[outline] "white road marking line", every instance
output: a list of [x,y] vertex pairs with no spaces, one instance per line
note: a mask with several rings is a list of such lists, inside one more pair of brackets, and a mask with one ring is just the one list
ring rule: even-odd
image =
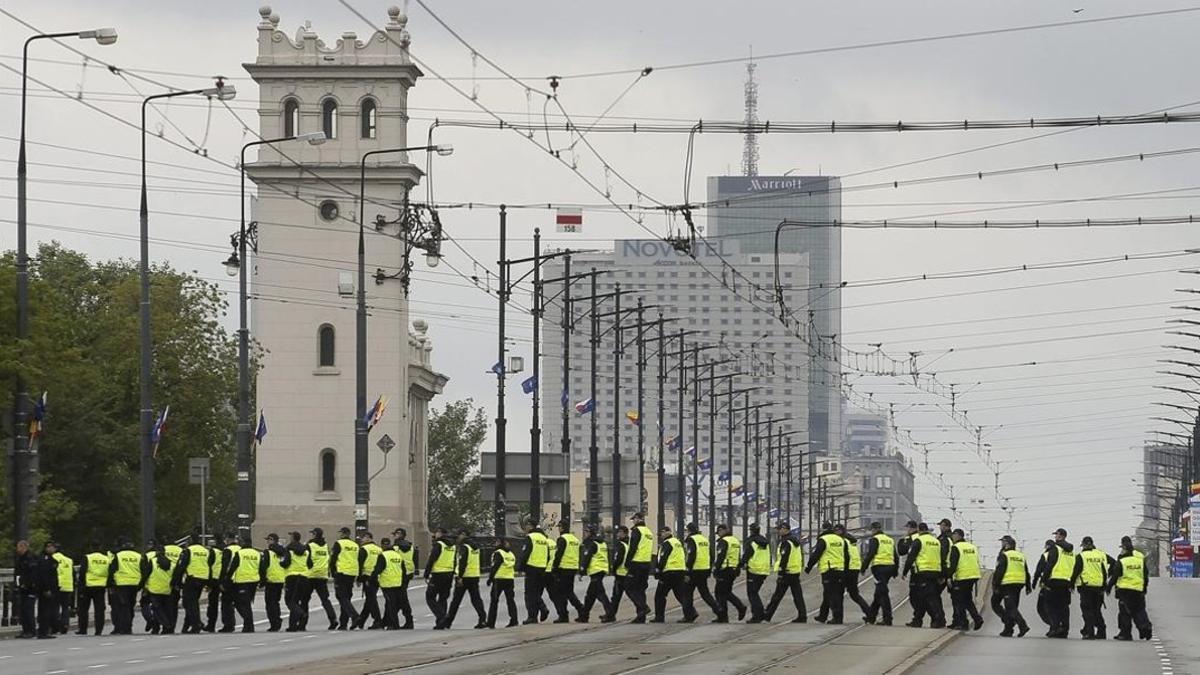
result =
[[173,659],[178,658],[178,655],[163,655],[159,657],[161,658],[159,659]]
[[147,639],[145,638],[135,638],[131,640],[133,641],[131,642],[139,642],[144,641]]
[[266,643],[265,643],[259,642],[261,643],[254,643],[250,646],[258,647],[261,647],[266,646]]
[[199,655],[211,653],[211,650],[198,650],[191,653],[194,655]]
[[101,646],[111,646],[115,644],[114,642],[108,642],[104,643],[101,643]]
[[288,643],[293,641],[293,638],[287,638],[279,640],[279,644],[283,644]]
[[68,650],[73,651],[78,651],[82,649],[81,647],[69,647]]
[[47,670],[46,675],[57,675],[68,672],[65,670],[54,670],[52,671],[48,671]]
[[33,652],[33,655],[43,655],[47,653],[46,649],[41,651],[39,651]]
[[87,669],[98,669],[102,668],[107,667],[108,664],[93,664],[95,665],[91,665],[87,666]]
[[14,657],[11,655],[2,655],[4,656],[0,656],[0,660],[8,659]]
[[133,660],[128,660],[123,663],[130,664],[134,664],[143,663],[146,661],[143,659],[131,659]]
[[223,649],[226,651],[230,651],[237,650],[240,648],[236,646],[230,646]]

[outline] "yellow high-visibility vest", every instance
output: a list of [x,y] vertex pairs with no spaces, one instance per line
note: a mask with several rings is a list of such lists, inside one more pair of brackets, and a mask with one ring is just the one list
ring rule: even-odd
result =
[[303,552],[290,551],[290,561],[285,573],[285,578],[295,576],[307,575],[309,570],[307,566],[310,553],[306,547]]
[[547,565],[549,556],[548,553],[549,548],[548,539],[542,532],[530,532],[528,535],[530,542],[530,552],[526,563],[528,567],[539,570],[545,569]]
[[640,535],[638,546],[633,555],[631,562],[650,562],[654,539],[653,534],[649,528],[644,525],[639,525],[634,528]]
[[1098,549],[1082,550],[1079,555],[1083,561],[1083,568],[1078,581],[1080,587],[1103,588],[1108,575],[1108,557],[1106,553]]
[[1145,586],[1144,569],[1145,565],[1143,556],[1133,555],[1120,558],[1119,561],[1122,566],[1122,575],[1117,579],[1116,588],[1124,590],[1130,590],[1140,592],[1145,591]]
[[1056,580],[1069,581],[1072,577],[1075,565],[1075,553],[1066,551],[1063,547],[1055,545],[1058,549],[1058,556],[1055,565],[1050,574],[1050,580]]
[[361,574],[366,577],[374,573],[379,556],[382,554],[382,548],[373,542],[364,544],[362,548],[366,551],[366,558],[364,562]]
[[977,547],[970,543],[965,541],[954,543],[954,548],[958,550],[959,555],[958,564],[953,575],[953,580],[957,581],[974,580],[980,579],[982,575],[979,560]]
[[270,583],[282,583],[285,581],[287,574],[281,563],[280,557],[273,549],[267,549],[262,553],[267,556],[268,564],[265,582]]
[[875,534],[874,538],[878,542],[878,546],[876,554],[872,560],[872,568],[883,566],[896,566],[895,547],[895,542],[893,538],[883,533]]
[[790,551],[786,569],[781,570],[781,565],[783,557],[783,548],[784,542],[780,542],[775,563],[775,571],[790,574],[799,574],[803,568],[803,555],[800,547],[793,542],[786,540],[790,547]]
[[181,557],[183,549],[179,546],[175,544],[168,544],[163,547],[163,549],[165,556],[170,562],[173,567],[178,563]]
[[461,548],[466,550],[466,568],[464,572],[460,572],[461,567],[457,558],[461,549],[456,547],[455,552],[454,571],[463,578],[479,578],[481,574],[480,554],[479,549],[472,546],[468,543],[464,543]]
[[160,566],[158,560],[158,552],[152,551],[145,555],[150,564],[151,570],[150,574],[146,581],[145,590],[150,593],[156,595],[169,595],[171,592],[171,581],[174,568],[174,564],[168,561],[169,566],[167,570],[163,570]]
[[[686,571],[686,560],[681,542],[676,538],[671,536],[662,543],[670,545],[670,552],[666,560],[662,565],[661,570],[665,572],[682,571]],[[662,555],[660,546],[660,556]]]
[[718,563],[720,569],[736,569],[739,563],[741,552],[741,543],[737,538],[731,535],[727,535],[721,539],[726,543],[726,553],[725,558]]
[[112,560],[111,554],[95,552],[87,554],[85,563],[86,567],[85,576],[85,586],[89,588],[103,587],[107,585],[108,577],[108,570]]
[[411,578],[415,573],[414,549],[411,545],[407,550],[400,549],[397,545],[396,550],[401,554],[403,561],[405,574],[406,578]]
[[404,579],[403,557],[401,553],[393,549],[382,550],[381,554],[385,562],[384,567],[378,577],[379,587],[384,589],[400,587],[403,583]]
[[688,537],[693,543],[696,552],[693,566],[690,568],[693,570],[708,571],[711,569],[711,557],[709,541],[704,535],[697,533]]
[[216,580],[220,580],[223,563],[223,557],[221,549],[214,546],[210,551],[210,555],[212,559],[211,572],[211,579]]
[[[232,566],[233,559],[241,548],[241,546],[237,544],[231,544],[226,546],[224,550],[229,552],[229,564]],[[219,567],[224,565],[224,555],[220,555],[220,565]]]
[[846,549],[848,556],[848,570],[854,572],[859,572],[862,568],[862,563],[861,552],[857,542],[852,542],[844,538]]
[[210,577],[210,552],[208,548],[198,544],[192,544],[187,547],[189,554],[189,559],[188,564],[184,571],[187,576],[194,579],[203,580],[208,580]]
[[589,561],[586,572],[588,576],[596,574],[607,574],[609,570],[608,550],[606,542],[596,537],[594,541],[596,547],[593,555]]
[[357,577],[360,573],[359,561],[358,559],[359,547],[357,543],[347,538],[338,539],[339,554],[335,563],[335,573]]
[[251,548],[241,548],[236,553],[239,561],[237,568],[234,572],[231,581],[238,584],[253,583],[257,584],[261,581],[260,570],[261,558],[261,554],[257,549]]
[[307,577],[311,579],[327,579],[329,575],[329,570],[330,558],[329,549],[327,544],[318,544],[314,542],[308,542],[308,556],[312,566],[307,571]]
[[116,558],[118,567],[114,575],[114,585],[119,586],[140,586],[142,573],[141,568],[143,557],[140,552],[129,550],[123,550],[116,553]]
[[497,551],[501,557],[502,561],[500,566],[495,573],[494,578],[498,580],[510,580],[515,579],[516,555],[508,550],[501,549]]
[[61,552],[57,550],[52,557],[56,560],[57,564],[56,571],[61,592],[74,592],[73,560]]
[[935,537],[927,532],[917,535],[916,539],[921,542],[921,545],[915,565],[917,572],[941,572],[942,568],[941,547],[940,541]]
[[576,536],[569,532],[560,535],[559,539],[565,543],[564,551],[558,565],[558,569],[570,571],[578,571],[580,564],[580,541]]
[[819,537],[825,544],[825,548],[817,564],[819,572],[823,574],[830,571],[840,571],[845,569],[846,541],[835,533],[827,533]]
[[443,540],[434,541],[434,545],[438,547],[439,554],[430,573],[454,573],[456,553],[451,549],[452,545],[447,543]]
[[747,563],[747,572],[750,574],[765,576],[770,572],[770,558],[768,545],[760,544],[756,541],[752,539],[748,539],[747,544],[751,551],[751,555]]
[[615,571],[615,576],[627,576],[628,572],[625,561],[628,555],[629,543],[626,541],[618,540],[618,562]]
[[1026,572],[1026,563],[1024,555],[1020,551],[1014,550],[1006,550],[1002,552],[1006,559],[1006,566],[1005,573],[1001,580],[1001,585],[1025,585],[1027,581]]

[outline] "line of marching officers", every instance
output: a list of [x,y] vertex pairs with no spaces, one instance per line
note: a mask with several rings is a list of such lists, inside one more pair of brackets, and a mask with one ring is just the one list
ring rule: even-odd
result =
[[[285,545],[276,534],[267,535],[265,548],[255,548],[247,537],[226,536],[223,545],[208,547],[190,537],[183,545],[150,543],[141,552],[126,538],[112,552],[94,545],[78,561],[60,552],[52,541],[46,544],[42,556],[34,556],[26,542],[18,542],[16,568],[22,638],[48,639],[68,632],[71,594],[77,595],[77,635],[87,635],[90,615],[94,612],[94,635],[103,635],[107,608],[115,636],[132,634],[135,611],[139,608],[149,634],[173,634],[179,625],[179,607],[183,606],[182,634],[234,632],[240,616],[242,632],[254,632],[253,601],[262,587],[269,632],[283,630],[282,603],[289,609],[287,632],[307,631],[310,599],[316,594],[332,630],[362,629],[370,619],[370,629],[413,629],[412,611],[407,598],[407,586],[416,571],[415,551],[402,527],[376,545],[371,533],[352,539],[349,528],[342,528],[338,540],[327,544],[321,528],[312,528],[307,543],[294,531]],[[361,586],[364,600],[361,610],[354,608],[352,598],[355,585]],[[332,579],[339,611],[335,613],[328,586]],[[207,595],[206,613],[201,613],[201,597]]]

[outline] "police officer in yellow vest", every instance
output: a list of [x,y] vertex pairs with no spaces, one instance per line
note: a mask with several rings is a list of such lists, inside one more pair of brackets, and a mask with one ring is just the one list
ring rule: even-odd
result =
[[1032,590],[1028,567],[1024,554],[1017,550],[1015,541],[1010,535],[1004,535],[1001,539],[1001,552],[998,556],[992,580],[992,607],[1002,619],[1004,627],[999,636],[1004,637],[1013,637],[1014,626],[1019,629],[1018,637],[1022,637],[1028,633],[1029,627],[1019,609],[1020,599],[1022,590],[1028,595]]
[[580,546],[581,558],[579,578],[589,578],[589,584],[585,594],[582,609],[575,622],[588,623],[591,610],[598,600],[605,613],[600,618],[601,623],[608,623],[615,620],[613,608],[604,587],[603,581],[609,570],[610,560],[607,543],[599,536],[595,525],[588,525],[585,529],[585,538]]
[[200,612],[199,599],[202,591],[208,584],[211,577],[212,557],[208,548],[198,543],[198,538],[194,535],[189,535],[186,544],[180,554],[175,573],[175,584],[181,587],[181,598],[184,611],[184,619],[181,634],[193,634],[201,632],[203,628]]
[[751,523],[749,527],[749,534],[743,542],[742,551],[742,565],[747,571],[747,595],[751,617],[746,623],[760,623],[766,619],[766,612],[761,599],[760,590],[770,572],[770,553],[768,540],[761,534],[758,523]]
[[912,537],[902,576],[913,575],[913,583],[910,587],[910,593],[919,596],[920,602],[913,601],[914,619],[906,625],[920,628],[923,624],[924,614],[928,614],[931,620],[930,627],[935,628],[945,628],[946,622],[941,597],[942,584],[945,576],[945,562],[940,541],[931,534],[927,523],[920,523],[917,527],[917,534]]
[[404,557],[393,545],[390,539],[384,538],[380,541],[381,551],[378,564],[379,570],[377,577],[379,588],[384,600],[384,605],[381,621],[383,630],[395,630],[400,628],[399,617],[399,599],[405,575],[404,562]]
[[72,604],[72,596],[75,590],[74,569],[74,561],[63,553],[57,546],[52,558],[57,562],[58,592],[56,602],[58,613],[56,619],[57,632],[64,635],[68,632],[70,620],[70,611]]
[[[961,529],[957,528],[952,531],[952,545],[948,560],[948,573],[951,585],[952,617],[950,628],[962,630],[979,630],[984,622],[977,609],[974,598],[976,585],[981,577],[981,569],[977,546],[965,540],[965,532]],[[968,614],[973,623],[970,627],[967,623]]]
[[664,526],[660,529],[660,541],[657,557],[657,584],[654,600],[654,623],[665,623],[666,600],[672,592],[682,607],[683,616],[678,623],[692,623],[698,616],[692,606],[686,584],[686,565],[685,554],[681,542],[673,536],[671,528]]
[[288,554],[288,563],[284,567],[284,575],[283,595],[284,603],[289,611],[288,625],[285,632],[297,632],[307,619],[307,605],[301,601],[307,594],[306,588],[308,569],[308,548],[301,540],[301,533],[293,530],[289,535],[289,541],[285,548]]
[[114,590],[110,597],[112,622],[114,626],[113,635],[131,635],[134,609],[137,593],[150,573],[149,565],[142,553],[134,549],[132,542],[125,540],[110,564],[108,585]]
[[610,614],[615,618],[618,611],[621,598],[625,593],[629,578],[626,562],[629,550],[629,528],[623,524],[616,528],[615,539],[615,545],[609,550],[610,558],[610,568],[613,572],[613,587],[610,599],[611,609]]
[[546,571],[551,563],[550,551],[551,547],[550,542],[540,526],[535,525],[529,531],[522,548],[518,566],[525,574],[524,601],[527,617],[523,624],[535,624],[548,618],[549,612],[542,598],[543,592],[551,585],[550,574]]
[[370,630],[382,629],[381,616],[377,597],[379,588],[378,575],[382,569],[382,548],[374,542],[372,532],[365,532],[362,539],[361,546],[365,555],[360,580],[364,598],[362,610],[358,616],[355,628],[360,629],[364,627],[368,618],[372,619],[372,623],[369,627]]
[[[220,553],[219,581],[221,590],[220,595],[220,612],[222,627],[218,632],[225,633],[233,633],[236,629],[237,590],[232,579],[232,567],[241,548],[241,544],[235,534],[230,533],[225,536],[226,544]],[[212,600],[210,594],[210,620],[211,618],[211,604]]]
[[143,613],[146,619],[148,631],[152,634],[169,634],[175,632],[169,621],[169,604],[175,570],[175,566],[165,554],[164,548],[151,542],[145,555],[150,567],[150,572],[144,583],[143,596]]
[[509,618],[508,627],[514,627],[518,625],[517,606],[515,600],[514,588],[517,562],[517,556],[511,549],[511,545],[507,538],[497,538],[490,562],[487,584],[490,588],[490,599],[486,622],[488,629],[495,629],[500,596],[504,595]]
[[[870,571],[875,582],[875,588],[873,598],[867,612],[866,621],[873,624],[878,620],[878,625],[888,626],[892,625],[892,604],[890,599],[889,586],[890,580],[896,577],[899,572],[896,542],[892,537],[884,533],[881,523],[877,521],[870,524],[870,536],[867,540],[867,548],[863,562],[864,567]],[[883,618],[878,619],[880,612]]]
[[416,575],[417,563],[415,559],[415,553],[412,543],[407,540],[407,531],[403,528],[396,528],[393,532],[392,548],[400,554],[403,565],[403,579],[399,591],[396,595],[399,611],[406,621],[397,628],[404,630],[414,629],[411,605],[408,596],[408,587],[411,579]]
[[837,534],[832,523],[824,522],[811,552],[805,573],[810,573],[815,565],[821,575],[823,596],[821,606],[815,618],[819,623],[843,624],[843,608],[845,576],[848,569],[848,555],[846,551],[846,541]]
[[323,536],[323,529],[315,526],[310,532],[311,537],[307,544],[308,551],[307,562],[308,569],[304,590],[304,595],[301,602],[305,610],[299,630],[307,630],[308,608],[311,598],[314,593],[318,596],[329,623],[328,630],[336,630],[339,623],[329,596],[328,583],[332,562],[329,546]]
[[1082,568],[1078,581],[1077,589],[1083,622],[1081,633],[1083,640],[1106,639],[1106,626],[1102,609],[1104,602],[1105,587],[1109,576],[1109,571],[1115,561],[1111,556],[1095,547],[1093,537],[1086,536],[1081,539],[1081,549],[1078,555]]
[[1134,549],[1131,538],[1125,535],[1121,541],[1121,549],[1116,559],[1111,567],[1107,590],[1111,591],[1115,586],[1118,603],[1118,633],[1114,639],[1125,641],[1132,641],[1132,626],[1136,625],[1141,640],[1150,640],[1152,636],[1152,625],[1147,615],[1145,598],[1149,582],[1149,570],[1143,553]]
[[445,529],[437,526],[433,532],[431,551],[424,574],[427,584],[425,597],[428,606],[435,619],[434,630],[441,630],[447,614],[449,598],[453,588],[455,568],[455,546],[449,541]]
[[777,578],[775,590],[766,609],[765,621],[771,621],[786,593],[790,591],[797,614],[792,623],[807,623],[807,613],[800,581],[800,574],[803,567],[803,554],[800,544],[791,531],[790,524],[785,521],[777,523],[777,553],[775,567]]
[[224,557],[222,547],[224,540],[220,538],[214,538],[214,544],[209,548],[210,570],[207,598],[206,618],[203,630],[210,633],[215,631],[217,618],[220,612],[220,605],[223,594],[223,571]]
[[708,587],[708,580],[711,574],[712,560],[710,542],[701,532],[695,522],[687,524],[686,529],[687,535],[683,541],[687,570],[687,591],[690,601],[694,603],[695,593],[698,591],[701,598],[715,615],[719,614],[717,604]]
[[632,622],[636,624],[645,623],[649,610],[647,598],[648,581],[652,566],[652,555],[654,544],[654,536],[651,530],[646,526],[644,514],[640,512],[633,515],[629,546],[625,560],[625,566],[629,573],[625,583],[625,593],[635,605],[636,615]]
[[170,562],[173,570],[173,576],[170,595],[166,607],[167,625],[171,633],[175,632],[178,621],[182,587],[179,571],[179,563],[182,557],[183,548],[172,542],[166,542],[162,548],[164,554]]
[[269,558],[254,547],[248,535],[240,539],[240,547],[232,558],[229,576],[235,595],[236,610],[242,621],[242,633],[255,633],[252,604],[259,584],[265,579],[269,565]]
[[263,578],[265,611],[267,615],[269,627],[268,632],[279,632],[282,628],[281,602],[287,577],[287,569],[290,565],[291,559],[291,554],[284,546],[280,544],[278,534],[270,533],[266,538],[267,546],[261,551],[261,555],[266,562]]
[[346,630],[357,625],[358,613],[351,602],[355,581],[361,576],[366,553],[355,540],[351,538],[351,529],[343,526],[339,531],[340,538],[331,546],[330,556],[334,582],[335,595],[339,606],[338,630]]
[[552,597],[557,615],[555,623],[565,623],[569,622],[568,604],[576,610],[577,618],[583,615],[583,606],[574,589],[574,582],[580,571],[580,540],[570,530],[570,522],[562,521],[558,525],[559,535],[555,543],[552,566],[554,576]]
[[716,616],[713,623],[727,623],[729,619],[728,614],[728,605],[732,604],[737,611],[739,622],[745,618],[747,607],[733,592],[733,586],[742,564],[741,557],[741,542],[732,535],[727,524],[721,523],[716,527],[715,566],[714,575],[716,580],[715,585]]
[[101,550],[97,542],[90,542],[88,548],[89,552],[81,563],[76,584],[78,600],[77,605],[78,635],[86,635],[89,627],[89,608],[94,606],[95,626],[95,635],[99,636],[104,632],[106,605],[105,599],[108,582],[108,571],[112,561],[112,554]]
[[470,540],[470,531],[461,528],[458,532],[454,558],[455,574],[453,597],[442,625],[443,629],[450,629],[456,616],[464,596],[469,594],[471,603],[477,614],[477,623],[473,628],[478,629],[486,628],[486,609],[479,590],[482,573],[481,556],[478,546]]
[[858,605],[863,614],[863,621],[867,622],[870,615],[870,607],[861,594],[858,587],[863,568],[862,553],[857,539],[849,533],[844,525],[839,523],[835,527],[835,532],[846,542],[847,568],[844,576],[843,587],[847,596]]
[[1075,555],[1073,545],[1066,540],[1067,530],[1059,527],[1054,534],[1055,539],[1053,547],[1047,549],[1045,572],[1041,580],[1046,591],[1046,609],[1050,627],[1046,637],[1066,639],[1069,635],[1071,592],[1077,578],[1082,571],[1082,560]]

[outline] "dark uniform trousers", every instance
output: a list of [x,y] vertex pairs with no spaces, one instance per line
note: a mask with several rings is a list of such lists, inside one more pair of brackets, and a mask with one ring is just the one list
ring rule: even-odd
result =
[[1083,621],[1082,635],[1106,638],[1106,625],[1103,615],[1102,609],[1104,602],[1104,587],[1079,586],[1078,590],[1080,607]]
[[295,631],[306,624],[307,618],[307,603],[306,596],[310,594],[306,592],[307,579],[299,574],[286,577],[284,584],[284,601],[289,611],[288,629]]
[[[408,578],[403,583],[397,587],[381,589],[385,601],[383,623],[385,629],[399,629],[403,627],[412,628],[412,613],[407,594]],[[398,620],[402,614],[406,623],[402,626]]]
[[446,628],[451,627],[464,596],[469,594],[471,603],[477,614],[477,624],[486,624],[486,612],[479,588],[480,581],[478,577],[459,579],[454,588],[453,597],[443,623]]
[[766,610],[766,619],[771,620],[786,594],[790,591],[794,605],[798,614],[797,619],[803,622],[807,622],[807,613],[800,580],[800,574],[777,573],[775,589]]
[[358,627],[364,626],[369,617],[372,621],[372,626],[378,625],[381,620],[381,615],[378,602],[379,583],[377,579],[370,576],[363,577],[362,586],[364,598],[362,610],[359,614],[358,619]]
[[525,573],[525,580],[523,598],[526,610],[527,619],[532,622],[538,622],[540,609],[543,605],[541,598],[546,574],[543,570],[527,569]]
[[766,579],[766,575],[762,575],[747,573],[747,598],[750,608],[752,618],[760,620],[765,618],[766,613],[760,595],[760,591]]
[[875,582],[875,587],[872,602],[867,611],[868,618],[874,620],[881,614],[884,622],[890,623],[892,619],[892,606],[889,589],[889,581],[896,576],[896,567],[891,565],[872,566],[871,572]]
[[426,589],[426,601],[430,610],[434,615],[436,624],[441,624],[447,615],[447,605],[453,586],[453,572],[438,572],[430,574]]
[[178,623],[179,611],[181,600],[182,589],[172,585],[172,590],[169,597],[166,609],[167,619],[167,625],[170,629],[171,633],[175,632]]
[[713,613],[719,615],[717,602],[710,591],[708,581],[711,573],[707,570],[693,570],[688,573],[687,581],[689,588],[689,600],[693,601],[697,591],[701,598],[708,606]]
[[264,584],[264,596],[265,610],[268,620],[270,630],[277,631],[282,628],[282,623],[281,602],[284,589],[284,583],[278,583],[268,582]]
[[647,594],[650,571],[650,562],[630,562],[627,567],[629,573],[626,580],[624,591],[634,605],[638,616],[644,618],[649,612],[649,607],[647,601]]
[[38,594],[37,611],[38,636],[49,635],[57,633],[59,616],[57,591],[46,591]]
[[835,624],[842,623],[844,616],[844,591],[845,575],[843,570],[828,570],[821,574],[822,588],[823,593],[821,607],[818,612],[817,618],[820,622],[827,620]]
[[137,590],[137,586],[116,586],[111,597],[111,615],[115,634],[132,634],[132,627]]
[[232,632],[236,627],[236,617],[238,598],[237,585],[230,581],[222,582],[222,589],[220,607],[222,630],[226,632]]
[[309,616],[307,608],[314,593],[318,596],[331,627],[337,627],[337,617],[330,599],[327,578],[307,578],[303,583],[302,605],[305,609],[302,621],[301,630],[306,629]]
[[250,632],[254,632],[254,625],[252,605],[255,597],[258,584],[255,582],[233,584],[235,591],[235,603],[237,612],[242,621],[242,632],[246,633]]
[[847,596],[857,604],[865,616],[869,614],[870,606],[862,596],[859,590],[859,581],[860,571],[847,570],[844,574],[843,583]]
[[146,620],[148,629],[153,633],[170,634],[174,632],[174,626],[169,623],[169,612],[170,594],[157,594],[144,591],[142,596],[143,606],[143,615]]
[[502,594],[504,596],[509,617],[509,625],[515,625],[518,619],[514,588],[515,583],[514,579],[494,579],[491,583],[489,607],[485,624],[490,628],[495,628],[498,611],[499,600]]
[[55,623],[57,630],[60,634],[67,634],[70,623],[70,611],[72,604],[72,592],[59,591],[57,594],[57,608],[58,612]]
[[732,604],[740,616],[744,616],[746,609],[745,604],[734,594],[732,589],[738,573],[737,569],[726,569],[715,572],[715,584],[714,588],[716,605],[715,612],[719,618],[728,619],[728,606]]
[[999,596],[1002,609],[1001,615],[1004,625],[1004,631],[1011,634],[1014,626],[1024,631],[1029,628],[1019,609],[1021,594],[1024,588],[1024,584],[1006,584],[1000,586]]
[[95,635],[100,636],[103,632],[105,625],[106,599],[106,587],[86,587],[80,590],[78,594],[77,616],[78,622],[77,634],[83,635],[87,633],[89,625],[89,609],[94,607],[95,627]]
[[358,618],[358,614],[352,603],[353,590],[355,577],[350,575],[334,573],[335,594],[339,608],[338,625],[340,629],[344,629],[355,624]]
[[626,587],[628,580],[628,575],[613,575],[613,588],[610,600],[611,607],[612,607],[611,613],[614,617],[619,609],[620,602],[623,596],[626,592]]
[[975,591],[978,580],[951,581],[952,615],[952,625],[965,627],[968,616],[977,623],[982,620],[975,603]]
[[568,604],[581,615],[583,611],[583,606],[574,589],[574,580],[578,573],[578,570],[556,570],[554,574],[554,587],[555,591],[552,596],[557,615],[560,620],[568,617]]
[[220,612],[220,605],[222,597],[222,590],[221,583],[216,580],[210,580],[208,583],[206,618],[205,630],[212,633],[215,629],[217,619]]
[[668,572],[660,572],[654,598],[654,620],[663,620],[665,616],[666,603],[668,595],[672,592],[682,607],[684,619],[692,619],[697,616],[690,599],[685,578],[685,573],[681,571],[672,571]]
[[914,572],[909,575],[909,604],[913,611],[913,616],[912,623],[919,625],[922,623],[927,611],[927,601],[922,589],[922,584],[920,576]]
[[1069,581],[1056,579],[1052,579],[1045,582],[1047,620],[1051,629],[1065,634],[1069,631],[1071,595],[1071,586]]
[[22,633],[28,635],[35,635],[37,628],[36,608],[37,606],[37,595],[36,591],[22,588],[18,592],[18,612],[22,629]]
[[206,581],[188,577],[183,584],[181,599],[184,611],[183,633],[198,633],[203,629],[204,625],[201,619],[199,602],[201,593],[205,585]]
[[[925,614],[929,615],[932,626],[943,626],[946,621],[941,595],[942,589],[942,579],[939,572],[918,572],[914,574],[917,586],[917,590],[921,597],[921,604]],[[914,622],[918,621],[918,617],[914,613]]]
[[597,573],[590,576],[589,584],[586,590],[580,614],[581,618],[588,618],[595,602],[599,601],[605,613],[605,617],[615,615],[613,606],[609,599],[603,584],[605,574],[601,573]]
[[1116,589],[1116,595],[1118,602],[1118,624],[1119,632],[1122,636],[1131,637],[1132,625],[1136,625],[1139,632],[1139,637],[1145,637],[1152,632],[1152,626],[1145,609],[1145,593],[1129,589]]

